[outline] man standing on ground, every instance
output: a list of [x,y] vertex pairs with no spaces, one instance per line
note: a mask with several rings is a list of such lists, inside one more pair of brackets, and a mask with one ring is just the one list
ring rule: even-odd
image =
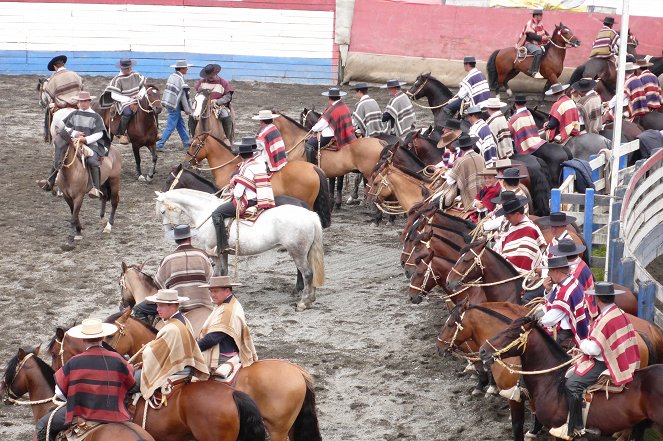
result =
[[159,140],[156,145],[157,150],[163,151],[165,144],[174,130],[176,129],[182,141],[184,149],[187,150],[190,144],[190,140],[185,121],[182,115],[183,111],[188,117],[191,113],[191,109],[189,101],[189,87],[184,78],[190,66],[185,60],[179,60],[173,65],[170,66],[176,70],[168,78],[162,98],[162,105],[168,110],[169,114],[164,130]]

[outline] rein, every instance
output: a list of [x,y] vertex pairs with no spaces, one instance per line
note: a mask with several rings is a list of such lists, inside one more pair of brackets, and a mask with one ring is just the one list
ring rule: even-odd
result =
[[221,140],[209,132],[205,132],[200,134],[196,136],[190,146],[194,146],[194,142],[196,149],[192,155],[187,149],[186,155],[190,156],[189,164],[196,170],[205,171],[211,171],[219,169],[224,167],[230,164],[238,158],[239,158],[239,155],[235,155],[232,159],[220,165],[212,167],[201,167],[197,165],[200,162],[196,159],[198,155],[204,146],[205,141],[200,139],[204,136],[206,137],[211,137],[222,145],[222,146],[227,147],[225,143]]
[[39,405],[49,403],[55,403],[55,396],[48,398],[40,400],[31,400],[29,401],[19,400],[20,397],[16,394],[14,392],[11,388],[18,375],[20,371],[28,360],[35,355],[32,353],[28,353],[20,362],[17,366],[13,377],[9,383],[3,380],[4,385],[5,384],[8,396],[4,399],[5,401],[15,405]]
[[414,93],[407,91],[405,93],[410,99],[411,103],[421,108],[426,109],[432,110],[441,108],[447,105],[451,99],[439,105],[435,106],[427,106],[419,104],[415,101],[419,98],[415,97],[421,92],[428,82],[430,77],[426,77],[426,78],[419,87]]
[[[480,361],[480,358],[477,352],[472,351],[468,341],[472,341],[471,338],[460,344],[462,345],[466,345],[469,352],[462,352],[460,345],[456,345],[455,341],[458,337],[459,332],[463,331],[464,327],[462,324],[466,310],[460,316],[460,323],[458,320],[454,320],[456,328],[450,341],[445,341],[437,337],[438,342],[449,345],[447,352],[459,358],[472,362]],[[448,317],[447,322],[451,319],[452,315]]]
[[564,46],[561,46],[555,43],[551,37],[550,42],[553,46],[554,46],[560,49],[565,50],[565,49],[575,47],[575,46],[571,39],[575,37],[571,31],[567,28],[563,28],[567,30],[571,33],[571,37],[568,39],[563,35],[561,29],[556,30],[557,33],[564,42]]
[[179,182],[179,180],[185,168],[181,167],[179,172],[175,176],[171,171],[170,175],[174,177],[174,179],[168,190],[169,191],[173,190]]

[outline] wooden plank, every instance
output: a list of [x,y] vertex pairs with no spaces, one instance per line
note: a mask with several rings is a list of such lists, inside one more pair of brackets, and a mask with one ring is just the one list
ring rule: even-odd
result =
[[[579,193],[562,193],[561,198],[561,204],[567,204],[580,205],[584,206],[584,195]],[[607,195],[594,195],[595,206],[609,206],[611,198]]]

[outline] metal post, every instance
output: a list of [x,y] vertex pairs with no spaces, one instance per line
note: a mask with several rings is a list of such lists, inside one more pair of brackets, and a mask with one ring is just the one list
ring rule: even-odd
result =
[[[625,68],[628,40],[629,18],[629,6],[630,0],[622,0],[622,8],[620,37],[619,60],[617,68],[617,78],[614,115],[615,118],[612,143],[613,147],[613,153],[617,153],[621,144],[624,88],[625,75],[624,66]],[[607,193],[614,196],[614,190],[617,185],[620,157],[614,157],[611,165],[612,171],[611,182]],[[611,203],[610,208],[609,219],[613,218],[612,212],[613,208]],[[608,259],[606,259],[606,276],[608,272],[607,264]],[[609,240],[606,247],[610,248],[610,242]]]
[[654,322],[655,309],[654,311],[655,303],[656,284],[652,281],[645,281],[640,286],[638,293],[638,317],[647,320],[652,323]]

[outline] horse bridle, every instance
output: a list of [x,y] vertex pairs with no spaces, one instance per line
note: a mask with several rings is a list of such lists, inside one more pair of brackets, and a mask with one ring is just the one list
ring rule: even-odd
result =
[[184,153],[191,158],[189,160],[190,165],[195,166],[200,162],[196,158],[204,146],[204,141],[200,139],[204,135],[210,136],[208,133],[203,133],[195,136],[191,143],[191,147],[195,147],[195,150],[193,154],[189,153],[189,149]]
[[303,113],[303,118],[300,125],[305,126],[307,120],[309,115],[315,110],[313,109],[309,109],[304,115]]
[[3,378],[3,383],[7,392],[8,397],[15,400],[20,398],[11,388],[19,373],[22,368],[29,359],[33,357],[34,353],[27,353],[23,359],[19,362],[16,368],[13,376],[10,382],[8,382]]
[[[468,249],[474,256],[472,265],[463,273],[460,273],[457,269],[456,271],[455,264],[450,270],[460,276],[459,283],[462,284],[466,277],[471,273],[474,268],[478,266],[481,271],[481,276],[476,280],[481,280],[484,273],[484,267],[481,259],[486,248],[484,247],[479,254],[476,253],[473,248]],[[459,259],[462,259],[462,255]]]
[[420,292],[422,294],[426,293],[425,288],[431,275],[434,281],[438,283],[441,277],[436,275],[432,267],[432,259],[427,263],[427,267],[421,286],[417,287],[409,283],[409,287],[415,290]]
[[179,180],[184,170],[184,169],[182,166],[176,176],[171,170],[170,174],[174,179],[169,188],[169,191],[173,190],[179,182]]
[[[564,42],[564,46],[561,46],[555,43],[552,39],[551,37],[550,42],[553,46],[554,46],[558,48],[563,49],[574,47],[576,47],[574,43],[573,43],[571,39],[576,37],[575,36],[572,31],[568,28],[566,27],[562,27],[564,28],[560,28],[556,29],[556,31],[562,39]],[[562,31],[568,31],[571,35],[572,36],[568,39],[565,37]]]
[[[464,330],[464,326],[462,324],[466,311],[463,311],[460,316],[460,321],[454,319],[454,323],[456,328],[452,337],[450,341],[446,341],[439,338],[439,335],[437,338],[438,342],[449,345],[448,352],[453,352],[456,347],[459,351],[461,347],[456,345],[456,341],[460,332]],[[465,344],[470,352],[473,352],[468,342],[472,340],[471,338],[461,343],[461,345]],[[454,316],[450,315],[447,320],[447,323]]]
[[522,348],[523,353],[525,351],[528,337],[532,329],[526,330],[521,326],[521,332],[518,338],[514,340],[508,345],[501,349],[496,349],[489,339],[485,342],[493,349],[492,358],[496,360],[501,360],[501,355],[506,353],[515,347]]
[[427,82],[430,77],[428,75],[419,87],[414,93],[409,92],[411,91],[406,91],[405,94],[412,99],[416,100],[417,99],[416,95],[418,95],[423,89],[427,83]]
[[126,323],[123,324],[115,320],[114,323],[118,328],[118,330],[113,336],[108,345],[114,349],[116,349],[121,337],[125,335],[126,335],[125,329],[126,327]]
[[[159,98],[154,99],[156,100],[150,101],[149,97],[149,93],[146,93],[143,98],[147,101],[148,107],[147,111],[141,104],[141,100],[143,99],[138,99],[137,102],[138,106],[142,111],[147,113],[151,113],[155,112],[154,107],[155,104],[157,103],[161,104],[161,99]],[[145,90],[149,90],[152,89],[157,90],[154,86],[150,86]]]

